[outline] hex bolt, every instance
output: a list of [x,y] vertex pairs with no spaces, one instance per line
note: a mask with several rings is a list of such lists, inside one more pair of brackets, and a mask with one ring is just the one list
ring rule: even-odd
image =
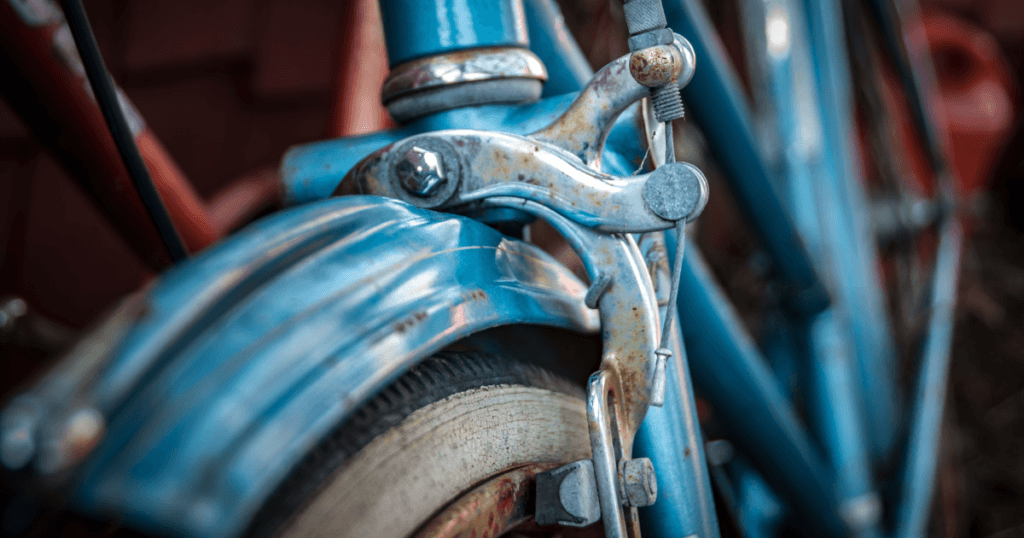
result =
[[427,198],[435,193],[447,183],[447,179],[441,154],[418,146],[412,146],[403,156],[395,168],[402,188],[416,197]]
[[618,468],[620,491],[620,497],[624,505],[634,507],[644,507],[653,505],[657,498],[657,481],[652,462],[647,458],[638,458],[619,461]]

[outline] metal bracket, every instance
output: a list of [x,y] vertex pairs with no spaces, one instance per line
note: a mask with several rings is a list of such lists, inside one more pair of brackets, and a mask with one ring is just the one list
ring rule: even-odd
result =
[[[660,331],[658,307],[647,264],[631,234],[678,228],[701,212],[708,197],[707,181],[697,168],[687,163],[667,163],[647,174],[622,178],[601,172],[601,152],[610,127],[621,112],[650,93],[634,79],[629,70],[630,56],[624,56],[600,70],[564,114],[550,125],[527,136],[475,130],[447,130],[414,136],[376,151],[357,165],[345,179],[363,193],[397,198],[423,208],[469,213],[490,209],[513,209],[547,220],[580,256],[592,282],[586,304],[599,310],[604,348],[600,370],[591,377],[588,407],[595,484],[607,537],[639,536],[636,508],[653,502],[657,492],[651,463],[630,459],[634,436],[651,404],[663,401],[664,363],[658,356]],[[565,479],[574,469],[556,470],[538,498],[548,499],[550,511],[538,516],[562,523],[590,520],[578,498],[571,509],[554,501]],[[672,44],[687,63],[682,71],[692,74],[692,47],[678,34]],[[685,85],[689,75],[676,83]],[[413,148],[413,162],[406,163]]]

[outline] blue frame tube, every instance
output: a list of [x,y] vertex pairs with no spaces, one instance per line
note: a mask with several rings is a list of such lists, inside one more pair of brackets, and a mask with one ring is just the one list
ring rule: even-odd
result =
[[541,59],[547,69],[549,77],[543,88],[542,97],[546,97],[581,91],[592,78],[594,71],[566,25],[559,7],[553,0],[523,0],[528,28],[530,49]]
[[687,357],[683,348],[677,322],[671,344],[673,355],[666,366],[667,380],[664,406],[650,408],[634,440],[634,457],[649,457],[656,469],[658,482],[658,500],[654,505],[638,510],[644,536],[651,538],[672,538],[695,535],[705,538],[716,538],[720,535],[704,448],[703,437],[700,430]]
[[817,433],[836,470],[840,510],[859,538],[871,538],[881,536],[880,513],[871,511],[880,507],[881,500],[874,490],[865,440],[865,429],[856,394],[857,385],[853,372],[851,341],[836,313],[830,310],[817,316],[806,325],[807,354],[810,358],[810,373],[806,385],[808,389],[808,414],[812,429]]
[[[795,224],[808,244],[817,266],[832,276],[839,298],[828,309],[806,319],[795,320],[806,369],[806,400],[811,429],[826,450],[836,471],[841,514],[849,514],[858,536],[866,538],[880,535],[878,512],[870,513],[880,503],[872,484],[860,393],[854,358],[856,327],[865,312],[850,308],[849,287],[840,284],[859,280],[848,275],[859,268],[846,252],[851,222],[835,202],[835,187],[853,176],[835,174],[836,161],[843,161],[843,151],[830,151],[817,89],[812,55],[815,48],[825,46],[823,42],[813,43],[802,0],[754,0],[763,9],[749,26],[768,23],[765,15],[786,20],[789,36],[787,47],[767,47],[764,52],[764,80],[761,85],[767,89],[766,99],[774,113],[781,147],[779,163]],[[822,36],[824,42],[835,40],[833,36]]]
[[848,331],[853,337],[855,351],[853,364],[859,389],[855,395],[857,404],[863,411],[870,453],[878,464],[884,464],[891,457],[900,422],[900,396],[896,381],[897,356],[878,266],[878,255],[869,217],[870,211],[856,152],[850,140],[853,132],[853,101],[840,7],[836,0],[803,0],[808,24],[812,67],[817,82],[814,94],[819,100],[818,115],[822,122],[824,159],[817,175],[819,187],[819,212],[832,217],[821,221],[821,232],[831,265],[835,268],[835,291],[847,315]]
[[931,295],[931,311],[926,338],[922,348],[922,362],[917,384],[917,399],[909,436],[907,456],[901,475],[900,499],[895,536],[899,538],[915,538],[924,536],[935,480],[940,443],[940,436],[946,395],[951,346],[953,333],[962,244],[962,229],[957,221],[951,220],[944,225],[940,238]]
[[768,482],[799,514],[799,522],[807,526],[814,536],[845,536],[846,528],[838,515],[834,474],[825,459],[814,444],[730,303],[718,286],[695,246],[690,244],[684,261],[679,291],[679,319],[695,385],[706,395],[732,436],[762,472]]
[[522,0],[381,0],[380,4],[389,61],[391,67],[422,57],[470,48],[504,46],[528,47],[529,41]]
[[702,5],[696,0],[665,0],[665,11],[670,27],[691,41],[699,63],[691,82],[683,89],[683,96],[689,105],[688,110],[700,124],[716,160],[724,171],[734,196],[760,236],[788,290],[789,303],[797,311],[808,314],[818,312],[828,306],[830,298],[803,242],[773,186],[771,177],[755,140],[750,121],[751,115],[736,74]]

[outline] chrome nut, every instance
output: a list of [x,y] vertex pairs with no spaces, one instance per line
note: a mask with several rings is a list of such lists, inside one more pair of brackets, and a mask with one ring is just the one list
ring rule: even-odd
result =
[[443,158],[440,153],[422,148],[414,145],[405,154],[397,165],[396,170],[401,186],[409,193],[419,197],[425,198],[429,197],[448,182],[444,168]]
[[652,462],[647,458],[638,458],[619,462],[618,469],[620,488],[620,496],[624,505],[635,507],[644,507],[653,505],[657,498],[657,482]]
[[656,88],[666,85],[677,80],[683,71],[683,60],[682,55],[676,47],[669,45],[658,45],[633,52],[630,57],[630,73],[637,82],[645,87]]

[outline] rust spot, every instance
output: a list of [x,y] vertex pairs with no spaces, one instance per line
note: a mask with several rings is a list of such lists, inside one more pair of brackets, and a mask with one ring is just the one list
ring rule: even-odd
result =
[[394,331],[402,333],[427,318],[427,314],[422,311],[417,311],[406,319],[402,320],[395,324]]

